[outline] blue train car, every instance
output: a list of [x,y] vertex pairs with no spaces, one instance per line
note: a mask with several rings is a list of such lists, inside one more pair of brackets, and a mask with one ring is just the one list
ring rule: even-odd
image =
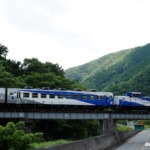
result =
[[126,107],[124,106],[128,107],[132,107],[130,108],[134,107],[138,107],[136,108],[141,107],[143,107],[148,108],[150,105],[150,97],[144,97],[142,93],[143,92],[127,92],[125,96],[115,96],[114,99],[114,104],[119,106],[122,107]]
[[7,96],[6,95],[4,88],[0,88],[0,94],[1,100],[0,98],[0,103],[4,103],[6,96],[7,98],[7,103],[10,104],[31,104],[50,105],[63,105],[90,106],[105,106],[105,107],[114,105],[113,104],[113,93],[109,92],[105,92],[87,91],[80,91],[62,90],[52,90],[34,89],[24,89],[8,88],[7,91]]

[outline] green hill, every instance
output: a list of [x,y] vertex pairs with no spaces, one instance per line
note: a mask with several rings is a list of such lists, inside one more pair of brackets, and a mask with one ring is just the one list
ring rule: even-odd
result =
[[127,91],[142,91],[146,94],[150,93],[150,44],[148,44],[143,46],[130,49],[124,50],[106,55],[83,65],[72,68],[69,69],[65,71],[66,75],[66,77],[76,80],[78,80],[83,84],[89,88],[96,89],[102,91],[111,91],[115,93],[116,94],[123,94]]

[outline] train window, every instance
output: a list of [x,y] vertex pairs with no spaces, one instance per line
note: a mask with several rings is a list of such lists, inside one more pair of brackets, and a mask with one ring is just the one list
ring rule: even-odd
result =
[[94,100],[94,95],[90,95],[90,100]]
[[23,97],[28,98],[29,97],[29,93],[23,93]]
[[60,99],[63,98],[63,94],[58,94],[58,98]]
[[41,98],[46,98],[46,94],[41,94]]
[[38,93],[32,93],[32,98],[38,98]]
[[11,93],[10,91],[9,95],[13,95],[12,91]]
[[87,95],[82,95],[82,100],[86,100],[87,99]]
[[141,97],[141,94],[134,94],[133,98],[134,97]]
[[55,98],[55,94],[49,94],[49,98]]
[[100,96],[97,95],[96,98],[98,101],[100,98]]
[[97,100],[101,100],[102,98],[101,94],[99,97],[97,94],[96,98]]
[[66,94],[66,99],[71,99],[71,94]]
[[74,97],[74,99],[79,99],[79,95],[77,94],[75,94]]

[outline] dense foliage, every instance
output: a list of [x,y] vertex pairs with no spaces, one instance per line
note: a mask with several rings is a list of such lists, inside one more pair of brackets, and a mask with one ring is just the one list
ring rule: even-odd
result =
[[141,91],[145,93],[146,95],[150,93],[150,84],[149,86],[150,80],[150,44],[140,47],[138,47],[121,51],[104,56],[96,60],[90,62],[84,65],[73,68],[66,70],[66,77],[73,79],[78,80],[83,84],[89,88],[91,88],[103,91],[110,91],[115,93],[116,94],[123,94],[127,91]]
[[74,140],[83,139],[90,137],[99,135],[100,133],[100,121],[98,120],[43,120],[41,121],[36,121],[36,127],[34,128],[35,132],[38,131],[45,133],[44,137],[45,135],[47,139],[47,140],[62,139]]
[[32,147],[29,145],[34,142],[41,142],[43,139],[43,134],[41,133],[37,133],[33,134],[31,133],[27,134],[24,132],[25,126],[24,122],[19,122],[16,124],[12,123],[14,122],[10,122],[5,126],[0,126],[0,149],[3,150],[25,150]]

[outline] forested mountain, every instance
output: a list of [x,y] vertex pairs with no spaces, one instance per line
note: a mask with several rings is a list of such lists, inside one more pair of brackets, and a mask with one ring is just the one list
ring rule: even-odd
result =
[[116,94],[123,94],[127,91],[142,91],[146,94],[150,94],[150,44],[148,44],[143,46],[130,49],[124,50],[106,55],[95,60],[80,66],[79,66],[66,70],[66,77],[71,78],[69,79],[79,80],[81,83],[89,88],[96,89],[102,91],[110,91],[115,93]]

